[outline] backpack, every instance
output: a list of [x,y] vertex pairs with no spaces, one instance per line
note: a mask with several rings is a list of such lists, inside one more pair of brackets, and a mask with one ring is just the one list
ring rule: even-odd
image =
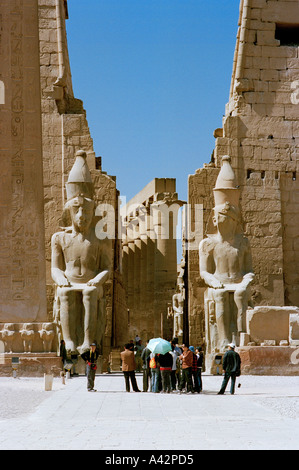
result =
[[149,366],[151,368],[155,368],[157,367],[155,357],[154,357],[150,359]]

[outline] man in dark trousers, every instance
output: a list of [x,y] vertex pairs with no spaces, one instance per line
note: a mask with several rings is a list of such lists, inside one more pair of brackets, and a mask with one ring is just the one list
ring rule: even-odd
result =
[[198,360],[197,356],[195,353],[195,349],[193,346],[189,346],[189,350],[193,353],[193,359],[192,372],[193,386],[193,390],[198,393],[200,393],[199,383],[198,378],[198,368],[197,364]]
[[235,344],[231,342],[228,346],[228,351],[224,354],[223,361],[223,367],[224,377],[220,391],[217,393],[220,395],[224,394],[228,382],[230,378],[231,380],[230,394],[234,394],[235,390],[236,377],[240,375],[241,367],[241,360],[239,354],[235,350]]
[[99,351],[97,350],[97,346],[95,342],[90,345],[90,349],[82,354],[81,357],[86,363],[87,386],[87,388],[88,392],[97,392],[94,388],[94,384],[96,371],[97,367],[96,363],[99,355]]
[[163,393],[170,393],[171,391],[171,374],[173,363],[173,357],[170,353],[170,352],[165,353],[167,354],[160,354],[159,356],[160,370],[162,381],[162,389]]
[[123,373],[124,373],[126,389],[127,392],[130,392],[130,381],[131,379],[131,384],[134,392],[140,392],[140,391],[137,384],[135,374],[136,365],[135,361],[134,352],[132,349],[130,344],[126,344],[125,347],[124,351],[121,352],[122,368]]
[[150,379],[151,375],[150,370],[149,363],[151,351],[147,348],[148,341],[147,340],[146,345],[141,354],[141,358],[143,362],[143,392],[147,392],[149,387]]

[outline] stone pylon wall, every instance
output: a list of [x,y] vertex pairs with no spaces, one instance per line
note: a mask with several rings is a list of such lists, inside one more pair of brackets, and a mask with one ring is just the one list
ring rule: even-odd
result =
[[39,88],[40,76],[38,42],[38,13],[37,4],[35,0],[22,1],[0,0],[0,7],[0,122],[0,192],[1,196],[0,209],[0,287],[1,291],[0,312],[0,323],[27,322],[47,321],[46,304],[45,271],[44,218],[43,195],[41,106]]
[[43,138],[43,158],[45,209],[46,253],[47,265],[47,279],[50,283],[50,272],[51,252],[50,245],[51,235],[58,230],[65,201],[65,183],[73,164],[76,151],[82,148],[88,153],[88,165],[91,170],[95,169],[95,155],[86,117],[82,102],[74,97],[73,93],[66,34],[67,3],[62,0],[39,0],[39,37],[40,59],[41,89],[42,120]]
[[[205,228],[214,203],[212,192],[220,166],[222,156],[230,155],[237,180],[241,189],[241,207],[245,233],[251,244],[254,270],[256,275],[252,290],[255,305],[299,305],[299,176],[298,172],[299,154],[299,69],[298,42],[288,43],[288,27],[297,28],[297,39],[299,20],[299,0],[294,0],[243,0],[240,4],[240,14],[230,93],[222,128],[215,131],[215,149],[212,162],[189,177],[189,204],[199,203],[203,205],[203,220]],[[204,287],[199,277],[198,254],[195,250],[188,253],[190,338],[194,342],[202,341],[203,303]]]
[[113,274],[106,286],[106,294],[107,304],[106,308],[107,318],[106,330],[104,342],[104,355],[108,357],[111,347],[124,342],[117,331],[117,324],[122,332],[126,331],[126,323],[122,324],[122,319],[126,313],[125,296],[119,262],[121,246],[117,239],[118,227],[118,201],[119,193],[116,186],[116,178],[108,175],[102,171],[100,159],[96,158],[86,116],[82,101],[74,97],[67,43],[66,24],[68,17],[67,0],[38,0],[40,65],[42,124],[43,163],[46,261],[48,307],[48,318],[52,320],[53,298],[54,293],[50,270],[51,266],[51,235],[58,230],[62,222],[62,213],[65,200],[65,183],[74,162],[76,151],[82,148],[87,154],[87,161],[94,183],[96,203],[110,204],[114,210],[116,238],[106,242],[111,261]]

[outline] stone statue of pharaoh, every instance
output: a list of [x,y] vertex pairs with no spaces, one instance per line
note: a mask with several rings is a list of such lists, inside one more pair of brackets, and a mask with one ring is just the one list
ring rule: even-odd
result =
[[42,326],[41,330],[38,332],[41,339],[43,343],[43,348],[44,352],[49,353],[52,351],[52,345],[55,335],[55,333],[54,328],[52,323],[43,323]]
[[52,262],[51,271],[52,277],[57,287],[57,299],[59,303],[60,319],[63,338],[68,352],[82,352],[90,348],[90,344],[96,340],[99,322],[104,323],[104,312],[99,311],[99,299],[103,297],[103,285],[109,276],[109,263],[104,243],[96,237],[94,223],[95,203],[93,197],[93,187],[90,173],[86,161],[86,153],[80,150],[76,155],[76,159],[66,184],[67,198],[65,209],[70,216],[71,226],[65,230],[54,234],[52,238]]
[[[222,166],[214,189],[215,205],[213,212],[213,224],[216,230],[216,234],[210,234],[202,240],[199,246],[200,275],[208,287],[207,298],[214,303],[213,312],[215,316],[214,320],[217,327],[217,338],[210,339],[220,352],[233,340],[233,335],[238,337],[240,333],[246,331],[246,312],[250,298],[250,285],[254,278],[249,240],[244,235],[241,229],[241,217],[239,207],[239,190],[236,186],[234,173],[231,167],[229,157],[223,157]],[[208,320],[213,324],[213,318]]]
[[24,352],[27,353],[32,353],[32,349],[34,337],[35,336],[34,325],[30,323],[25,323],[20,331],[20,334],[23,342]]
[[173,319],[174,330],[173,333],[173,337],[178,338],[180,344],[183,340],[183,322],[184,300],[184,288],[183,284],[179,283],[178,282],[177,288],[177,292],[173,295],[172,299]]
[[6,323],[4,326],[3,330],[1,332],[1,336],[4,343],[5,344],[6,352],[12,353],[13,351],[13,344],[17,334],[15,330],[15,325],[10,323]]

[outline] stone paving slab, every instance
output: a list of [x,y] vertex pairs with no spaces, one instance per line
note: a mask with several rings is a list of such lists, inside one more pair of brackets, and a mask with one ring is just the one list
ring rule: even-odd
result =
[[[233,397],[229,393],[222,396],[216,395],[221,383],[221,377],[204,376],[204,392],[199,395],[176,394],[128,393],[124,392],[124,380],[122,375],[111,375],[96,376],[97,393],[87,393],[86,388],[86,377],[77,377],[67,381],[66,385],[61,385],[60,379],[56,379],[52,392],[43,392],[43,379],[27,380],[28,384],[33,383],[34,388],[41,391],[43,398],[33,410],[30,406],[28,413],[20,412],[19,418],[15,412],[12,416],[0,416],[0,449],[47,450],[142,450],[256,450],[299,450],[299,377],[260,377],[246,376],[242,377],[242,386]],[[22,379],[0,379],[0,395],[9,384],[11,398],[22,388]],[[142,376],[136,376],[140,389],[142,385]],[[16,410],[20,408],[20,401],[16,402]]]

